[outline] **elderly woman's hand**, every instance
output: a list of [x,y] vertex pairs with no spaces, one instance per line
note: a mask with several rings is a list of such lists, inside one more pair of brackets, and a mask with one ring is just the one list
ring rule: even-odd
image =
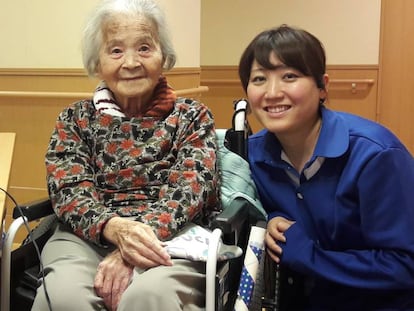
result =
[[286,237],[285,239],[284,233],[294,222],[282,217],[274,217],[268,222],[266,235],[265,236],[265,243],[267,247],[267,252],[272,259],[277,263],[279,263],[282,252],[282,248],[276,243],[281,242],[286,242]]
[[133,266],[145,269],[161,265],[172,265],[171,258],[164,248],[162,243],[153,232],[150,226],[142,223],[119,217],[114,217],[107,222],[104,231],[104,235],[107,240],[116,245],[119,249],[123,259]]
[[97,295],[103,298],[105,304],[109,310],[116,310],[120,300],[121,296],[128,286],[133,273],[133,267],[124,261],[118,249],[113,252],[105,257],[99,265],[96,273],[94,285]]

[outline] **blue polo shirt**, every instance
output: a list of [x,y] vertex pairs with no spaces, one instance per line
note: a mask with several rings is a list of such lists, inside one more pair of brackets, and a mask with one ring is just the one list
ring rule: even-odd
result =
[[315,280],[310,299],[317,309],[365,310],[414,308],[414,158],[395,135],[381,125],[354,115],[330,110],[321,106],[322,126],[314,153],[302,172],[297,172],[283,156],[281,146],[275,135],[265,129],[249,138],[249,159],[253,178],[257,186],[261,201],[270,218],[281,216],[296,221],[285,233],[287,241],[280,244],[283,250],[282,264]]

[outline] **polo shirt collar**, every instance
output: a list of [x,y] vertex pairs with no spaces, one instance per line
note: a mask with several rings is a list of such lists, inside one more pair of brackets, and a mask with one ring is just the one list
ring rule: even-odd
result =
[[313,157],[318,157],[333,158],[341,156],[345,153],[349,146],[349,128],[345,120],[338,113],[328,109],[322,105],[320,109],[322,118],[322,125],[317,144],[315,148],[314,155]]
[[[325,106],[321,106],[320,110],[322,118],[322,124],[316,147],[313,155],[311,161],[315,160],[317,157],[332,158],[338,157],[344,154],[348,148],[349,144],[349,128],[345,120],[338,113],[328,109]],[[275,135],[267,130],[263,130],[254,136],[263,136],[262,144],[263,142],[262,149],[263,152],[251,151],[252,155],[252,160],[259,162],[270,162],[283,160],[281,158],[281,146]]]

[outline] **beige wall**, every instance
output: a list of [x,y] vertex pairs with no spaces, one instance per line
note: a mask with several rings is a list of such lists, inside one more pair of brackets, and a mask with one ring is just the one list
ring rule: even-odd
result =
[[224,65],[237,65],[240,55],[245,47],[256,34],[264,29],[284,23],[301,27],[315,34],[324,44],[327,51],[327,64],[362,64],[367,65],[378,64],[380,20],[380,12],[381,0],[243,0],[202,0],[201,15],[201,66]]
[[[236,65],[241,52],[254,35],[265,28],[285,23],[302,27],[316,34],[325,44],[327,51],[329,64],[378,64],[380,9],[381,0],[255,0],[157,0],[166,12],[178,58],[177,67],[194,67],[214,65]],[[82,68],[79,44],[82,26],[88,13],[98,0],[20,0],[16,1],[2,1],[0,13],[0,37],[3,45],[0,51],[0,68]]]
[[[0,59],[0,68],[82,68],[80,46],[81,30],[87,15],[98,0],[28,0],[8,1],[2,0],[0,12],[0,36],[1,40]],[[161,6],[165,8],[167,19],[171,29],[171,33],[178,56],[176,67],[200,67],[200,0],[158,0]]]

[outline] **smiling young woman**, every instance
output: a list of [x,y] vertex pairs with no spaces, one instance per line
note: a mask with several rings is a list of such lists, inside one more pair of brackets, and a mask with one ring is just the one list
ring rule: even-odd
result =
[[414,184],[414,158],[394,134],[379,124],[352,114],[330,110],[324,104],[328,95],[327,84],[329,80],[325,70],[325,52],[322,44],[315,36],[304,30],[283,25],[262,32],[255,37],[242,54],[239,66],[239,74],[252,111],[263,126],[263,130],[249,137],[248,152],[251,171],[262,203],[268,214],[267,234],[265,239],[268,255],[284,269],[290,269],[304,280],[304,292],[296,292],[295,302],[301,302],[303,309],[322,310],[405,310],[414,308],[414,239],[411,233],[414,223],[414,194],[410,186]]

